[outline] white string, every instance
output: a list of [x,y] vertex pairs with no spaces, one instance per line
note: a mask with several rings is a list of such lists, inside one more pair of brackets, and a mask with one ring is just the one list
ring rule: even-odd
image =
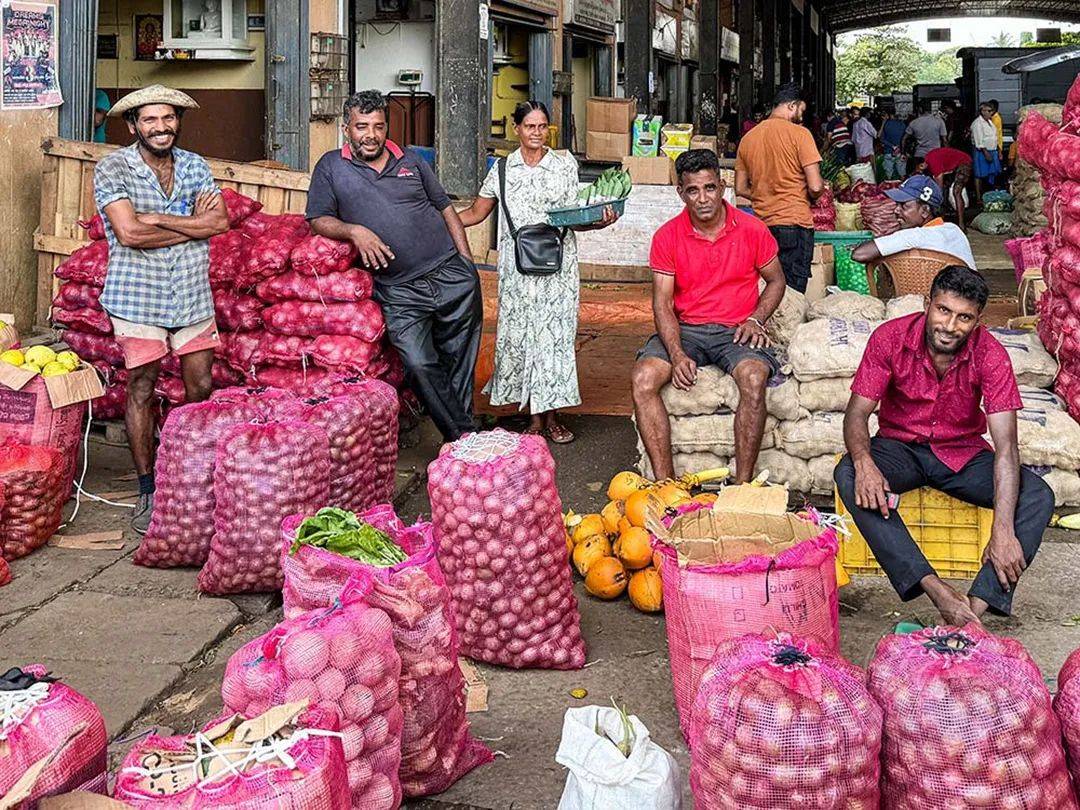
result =
[[73,523],[80,510],[82,497],[116,507],[121,508],[134,509],[136,505],[119,503],[108,500],[85,490],[83,486],[88,470],[88,462],[89,458],[88,441],[92,418],[92,401],[87,401],[87,420],[83,438],[82,448],[83,452],[82,469],[79,480],[75,482],[76,494],[76,506],[70,517],[60,528],[64,528]]
[[455,441],[452,446],[451,453],[453,457],[470,463],[485,462],[507,455],[516,449],[520,442],[520,435],[500,429],[496,429],[492,431],[473,433]]
[[5,739],[9,731],[20,724],[33,708],[48,697],[50,684],[46,682],[37,682],[25,689],[10,691],[0,691],[0,740]]

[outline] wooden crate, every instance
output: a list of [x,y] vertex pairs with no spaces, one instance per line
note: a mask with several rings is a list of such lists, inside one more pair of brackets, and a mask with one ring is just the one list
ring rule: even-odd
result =
[[[39,226],[34,235],[34,248],[38,252],[37,303],[34,322],[39,326],[47,326],[51,301],[58,285],[54,275],[55,268],[76,250],[89,242],[85,230],[78,225],[78,220],[86,220],[94,215],[93,176],[97,162],[118,146],[50,138],[42,141],[43,163],[41,181],[41,212]],[[307,173],[236,162],[207,159],[212,174],[222,188],[229,188],[258,200],[267,214],[304,213],[310,177]]]

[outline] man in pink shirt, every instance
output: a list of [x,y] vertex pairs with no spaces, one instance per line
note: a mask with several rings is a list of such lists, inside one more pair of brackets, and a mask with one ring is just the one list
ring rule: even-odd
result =
[[[959,626],[979,620],[985,611],[1008,616],[1015,585],[1035,554],[1054,507],[1054,493],[1040,477],[1019,465],[1016,412],[1023,407],[1007,351],[978,323],[990,291],[980,273],[957,264],[943,269],[933,282],[925,312],[885,322],[872,334],[854,381],[843,424],[847,453],[834,471],[838,493],[900,597],[906,601],[926,592],[947,624]],[[995,510],[991,534],[982,567],[965,598],[935,573],[895,510],[894,496],[926,485],[964,501]],[[878,436],[870,438],[869,418],[880,403]],[[988,423],[993,449],[983,437]]]

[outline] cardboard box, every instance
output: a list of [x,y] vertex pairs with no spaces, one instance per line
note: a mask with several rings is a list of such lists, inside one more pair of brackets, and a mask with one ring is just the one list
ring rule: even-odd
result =
[[632,155],[644,157],[654,157],[659,155],[660,135],[663,120],[658,116],[648,117],[644,115],[638,115],[634,121],[633,128]]
[[661,147],[668,146],[681,148],[685,150],[690,148],[690,143],[694,132],[694,128],[692,124],[684,123],[669,123],[662,127],[660,133],[661,137],[660,144]]
[[633,185],[675,185],[677,181],[673,161],[666,157],[647,157],[629,156],[622,159],[622,168],[629,172]]
[[814,250],[811,267],[811,273],[805,293],[807,304],[825,297],[826,288],[835,284],[834,247],[830,244],[817,244]]
[[690,149],[706,149],[715,153],[719,154],[718,149],[718,136],[710,136],[696,135],[691,138],[690,145]]
[[630,134],[637,111],[637,103],[635,98],[589,97],[586,103],[586,132],[602,132],[622,134]]
[[617,133],[586,131],[586,155],[588,160],[611,161],[621,162],[622,158],[630,154],[630,135],[626,133]]
[[[77,370],[67,374],[47,377],[42,377],[52,407],[56,409],[102,396],[105,391],[97,371],[92,367],[85,364]],[[18,392],[39,374],[5,363],[0,363],[0,385]]]

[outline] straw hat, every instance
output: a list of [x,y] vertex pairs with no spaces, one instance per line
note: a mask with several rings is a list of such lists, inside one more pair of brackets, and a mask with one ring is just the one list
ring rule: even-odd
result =
[[159,84],[155,84],[150,86],[131,92],[116,102],[108,113],[109,116],[120,116],[128,111],[149,104],[168,104],[177,108],[198,109],[199,105],[195,100],[185,93]]

